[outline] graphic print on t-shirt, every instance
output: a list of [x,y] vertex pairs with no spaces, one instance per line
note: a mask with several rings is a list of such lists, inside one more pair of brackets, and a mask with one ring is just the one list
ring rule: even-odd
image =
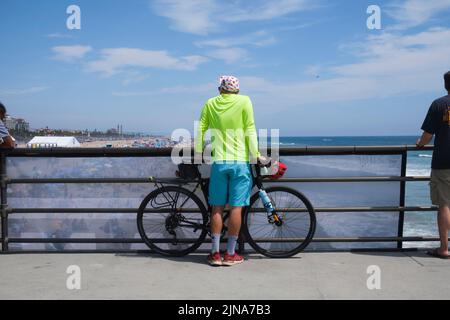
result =
[[447,106],[447,110],[444,111],[443,120],[444,123],[450,126],[450,106]]

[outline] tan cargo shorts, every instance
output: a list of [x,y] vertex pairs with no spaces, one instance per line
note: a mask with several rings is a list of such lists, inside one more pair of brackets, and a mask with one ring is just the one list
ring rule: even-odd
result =
[[432,169],[431,174],[431,179],[429,184],[430,186],[430,194],[431,200],[433,205],[442,206],[446,205],[450,205],[450,169]]

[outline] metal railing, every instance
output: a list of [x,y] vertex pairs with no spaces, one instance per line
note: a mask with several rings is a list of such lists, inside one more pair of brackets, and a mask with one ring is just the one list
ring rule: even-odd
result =
[[[8,177],[6,161],[10,157],[24,157],[28,158],[43,157],[75,158],[82,157],[170,157],[172,148],[161,148],[157,149],[143,148],[62,148],[39,149],[21,148],[12,150],[8,149],[0,150],[0,157],[1,233],[2,253],[10,252],[9,243],[142,243],[142,239],[130,238],[9,238],[8,233],[8,217],[13,214],[58,213],[113,213],[137,213],[137,208],[16,208],[8,206],[7,195],[7,187],[12,184],[43,184],[47,183],[56,184],[82,184],[149,183],[149,178],[16,178],[12,179]],[[411,207],[405,206],[406,182],[417,181],[429,181],[429,177],[406,176],[407,152],[418,150],[432,150],[432,146],[427,146],[421,149],[408,145],[402,146],[363,146],[309,147],[281,148],[279,152],[280,156],[343,155],[401,155],[401,176],[336,177],[330,178],[286,178],[270,182],[283,183],[302,182],[306,183],[313,182],[319,183],[326,182],[400,182],[399,206],[367,207],[337,207],[315,208],[316,213],[327,212],[399,212],[397,237],[378,237],[314,238],[312,242],[397,242],[397,249],[403,249],[403,242],[428,241],[439,241],[437,237],[403,236],[405,213],[413,211],[436,211],[436,207],[429,206]],[[117,252],[121,250],[105,250]],[[295,211],[302,211],[298,207]],[[75,250],[77,252],[86,250]]]

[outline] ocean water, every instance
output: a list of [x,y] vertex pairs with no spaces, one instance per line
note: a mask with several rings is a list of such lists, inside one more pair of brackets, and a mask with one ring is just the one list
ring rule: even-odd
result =
[[[280,137],[280,146],[290,147],[299,146],[378,146],[401,145],[414,145],[418,137],[416,136],[373,136],[369,137]],[[435,212],[406,212],[405,215],[404,236],[438,236]],[[407,165],[407,176],[430,176],[431,166],[432,151],[412,151],[408,152]],[[430,206],[429,187],[428,182],[407,182],[406,187],[406,206]],[[413,243],[405,243],[405,247],[424,247],[435,246],[437,243],[425,242],[415,242]]]

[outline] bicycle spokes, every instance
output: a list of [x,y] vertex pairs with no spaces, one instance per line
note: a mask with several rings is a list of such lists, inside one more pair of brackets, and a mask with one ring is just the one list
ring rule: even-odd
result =
[[[289,252],[294,252],[306,242],[311,235],[312,225],[311,215],[303,200],[299,197],[295,190],[291,192],[287,187],[267,188],[267,198],[262,197],[258,197],[252,205],[250,212],[246,215],[246,223],[249,235],[254,242],[254,246],[258,248],[264,254],[275,256],[284,256]],[[270,206],[266,203],[269,198]]]

